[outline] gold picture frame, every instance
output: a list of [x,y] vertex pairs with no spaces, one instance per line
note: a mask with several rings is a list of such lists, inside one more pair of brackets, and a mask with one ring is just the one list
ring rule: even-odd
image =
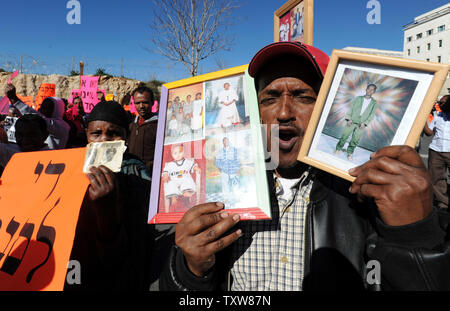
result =
[[[348,170],[369,160],[372,152],[389,145],[406,145],[414,147],[419,139],[429,114],[450,70],[450,65],[352,52],[340,50],[333,50],[326,73],[309,122],[298,157],[300,161],[350,181],[356,179],[348,174]],[[365,97],[369,104],[361,105]],[[373,99],[366,98],[374,89],[374,94],[369,96]],[[359,119],[352,114],[356,109],[360,111],[355,114]],[[359,108],[354,108],[358,100]],[[347,144],[347,149],[342,148]],[[374,83],[375,87],[369,85]]]
[[[148,219],[148,224],[178,223],[189,208],[196,205],[214,201],[225,203],[225,208],[239,214],[242,220],[271,219],[270,200],[266,176],[266,167],[262,133],[260,129],[260,120],[256,92],[253,79],[248,73],[248,64],[163,84],[161,88],[160,106],[159,110],[154,162],[153,166]],[[225,136],[230,144],[241,150],[241,154],[248,155],[246,171],[247,180],[242,182],[238,173],[233,176],[234,188],[233,201],[225,202],[220,185],[219,175],[208,174],[209,168],[219,172],[214,160]],[[194,194],[188,205],[182,195],[173,194],[183,205],[172,203],[165,194],[165,182],[163,177],[165,164],[173,160],[171,153],[172,147],[181,145],[186,148],[185,154],[187,159],[195,161],[191,169],[186,169],[176,166],[172,176],[179,176],[183,170],[196,175],[191,186],[195,186]],[[171,106],[172,98],[186,99],[188,95],[202,95],[198,98],[197,107],[201,107],[201,118],[197,118],[196,125],[200,124],[201,129],[196,134],[177,132],[171,134],[169,114],[172,118]],[[241,114],[234,124],[229,124],[226,130],[216,122],[221,114],[219,111],[217,87],[224,88],[227,83],[229,87],[236,88],[240,85],[239,97]],[[239,196],[237,184],[242,189],[254,187],[256,191],[247,191]],[[245,147],[252,151],[246,152],[243,142],[249,142]],[[219,187],[215,189],[213,179]],[[200,169],[194,172],[194,165]],[[247,172],[252,172],[252,176],[249,180],[250,174]],[[192,106],[191,114],[195,113]]]
[[[302,13],[298,12],[295,16],[297,23],[289,18],[289,26],[287,27],[289,32],[289,38],[282,40],[283,41],[299,41],[305,44],[313,45],[313,24],[314,4],[314,0],[288,0],[284,5],[274,12],[274,42],[280,42],[280,22],[288,13],[292,14],[292,12],[301,7],[302,9]],[[293,25],[298,23],[297,19],[301,19],[302,23],[302,31],[299,31],[304,35],[298,34],[294,34],[294,38],[291,39],[294,29]]]

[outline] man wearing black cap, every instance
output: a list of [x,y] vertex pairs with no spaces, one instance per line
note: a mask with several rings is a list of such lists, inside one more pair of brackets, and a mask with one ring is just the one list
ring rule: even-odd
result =
[[[81,268],[81,284],[65,284],[65,290],[148,290],[150,286],[150,269],[151,251],[153,243],[153,227],[147,225],[149,193],[151,179],[143,162],[125,151],[120,173],[114,173],[108,168],[102,165],[98,167],[91,167],[88,176],[90,183],[81,207],[70,259],[79,261]],[[112,101],[98,103],[87,117],[87,139],[89,143],[119,140],[126,140],[129,122],[128,115],[119,103]]]
[[[279,150],[271,150],[279,153],[279,167],[274,171],[269,171],[268,176],[272,206],[272,220],[239,223],[239,216],[225,210],[222,203],[208,203],[191,208],[176,226],[176,243],[161,280],[162,288],[169,290],[209,290],[213,289],[246,290],[343,290],[373,289],[416,290],[449,289],[448,250],[445,246],[445,231],[450,221],[448,216],[432,209],[429,176],[420,158],[413,149],[405,146],[394,146],[378,150],[367,163],[348,172],[357,179],[352,184],[298,162],[297,157],[328,62],[328,56],[314,47],[292,42],[278,42],[265,47],[255,55],[249,66],[249,74],[255,78],[261,122],[279,128]],[[368,272],[374,266],[381,269]],[[269,129],[267,142],[271,141]]]

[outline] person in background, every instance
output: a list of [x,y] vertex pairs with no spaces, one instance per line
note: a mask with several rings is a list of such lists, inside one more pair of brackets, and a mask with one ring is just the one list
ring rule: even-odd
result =
[[8,138],[7,133],[4,128],[6,117],[6,115],[0,115],[0,143],[8,144]]
[[50,150],[45,142],[49,134],[45,120],[40,116],[36,114],[26,114],[18,119],[15,125],[15,136],[17,144],[0,143],[0,176],[13,154],[20,152],[22,152]]
[[104,102],[106,101],[105,96],[105,94],[103,92],[99,91],[97,91],[97,97],[99,101],[100,102]]
[[439,101],[439,107],[440,113],[436,110],[433,114],[432,121],[424,126],[424,133],[429,136],[434,135],[433,139],[429,146],[428,167],[431,177],[431,181],[433,189],[434,197],[439,208],[444,209],[448,211],[449,200],[448,195],[447,172],[450,166],[450,94],[449,94],[442,97]]
[[67,111],[70,107],[69,108],[69,103],[67,99],[65,98],[61,98],[61,99],[64,103],[64,111]]
[[157,113],[152,113],[151,109],[154,102],[154,95],[151,89],[145,86],[141,86],[134,90],[132,94],[135,106],[138,114],[130,125],[129,130],[130,133],[128,137],[127,142],[129,152],[140,158],[145,164],[150,174],[153,169],[153,164],[158,118]]
[[49,149],[62,149],[66,148],[67,143],[69,136],[70,127],[68,123],[62,119],[65,111],[65,107],[64,103],[60,98],[54,97],[48,97],[44,99],[38,111],[37,111],[23,103],[16,95],[16,89],[13,84],[8,84],[5,91],[6,95],[9,99],[12,105],[19,111],[21,115],[28,114],[33,114],[33,113],[41,115],[45,120],[47,124],[49,135],[46,141]]
[[76,113],[73,113],[73,109],[67,110],[71,113],[66,113],[64,119],[70,126],[70,130],[69,139],[67,144],[67,148],[71,148],[82,147],[86,146],[87,142],[86,135],[86,131],[87,125],[86,121],[87,115],[84,111],[83,103],[80,96],[77,96],[73,99],[72,104],[76,108]]

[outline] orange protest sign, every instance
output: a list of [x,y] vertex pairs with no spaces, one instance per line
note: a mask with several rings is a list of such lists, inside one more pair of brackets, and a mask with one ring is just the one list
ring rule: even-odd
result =
[[80,209],[89,181],[82,169],[84,160],[85,148],[64,150],[18,153],[13,156],[7,165],[3,174],[0,187],[0,290],[63,290],[77,222]]
[[55,95],[56,86],[55,84],[43,83],[40,87],[37,95],[35,99],[35,105],[34,109],[37,110],[39,109],[44,99],[48,97],[54,97]]
[[28,105],[28,106],[33,108],[33,96],[25,96],[17,95],[20,100],[27,105]]
[[114,100],[114,94],[106,94],[105,100],[107,101],[111,101]]

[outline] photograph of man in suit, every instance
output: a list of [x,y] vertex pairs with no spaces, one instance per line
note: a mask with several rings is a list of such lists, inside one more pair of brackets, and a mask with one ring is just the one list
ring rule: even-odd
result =
[[365,130],[374,117],[377,109],[377,102],[372,96],[376,91],[378,87],[374,84],[369,84],[366,89],[366,94],[363,96],[358,96],[353,100],[345,117],[346,124],[343,130],[341,137],[336,146],[335,155],[342,151],[347,139],[351,136],[349,144],[346,150],[348,160],[352,161],[352,156],[355,149],[358,145]]

